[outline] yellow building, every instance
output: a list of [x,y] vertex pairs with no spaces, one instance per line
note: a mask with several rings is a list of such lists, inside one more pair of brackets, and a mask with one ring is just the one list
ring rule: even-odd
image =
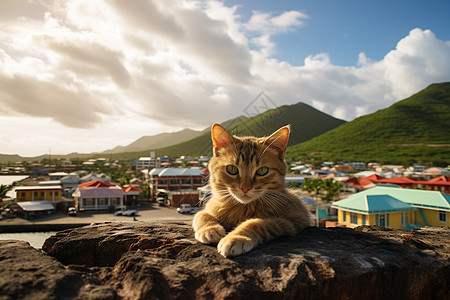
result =
[[44,200],[54,202],[61,202],[62,200],[61,190],[61,186],[19,186],[15,188],[17,202],[30,201],[40,201]]
[[359,193],[340,201],[335,202],[332,206],[338,209],[338,223],[347,227],[353,228],[362,225],[376,225],[384,227],[402,229],[411,224],[414,224],[414,214],[416,209],[412,206],[388,195],[362,195]]
[[338,208],[338,222],[341,224],[351,228],[362,225],[376,225],[391,228],[395,228],[410,229],[416,227],[424,226],[445,227],[450,226],[450,196],[436,191],[428,191],[390,187],[375,187],[353,195],[345,199],[333,203],[333,207]]

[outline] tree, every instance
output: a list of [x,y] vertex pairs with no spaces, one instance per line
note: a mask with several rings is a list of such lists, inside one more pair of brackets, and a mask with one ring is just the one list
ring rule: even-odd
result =
[[13,186],[11,185],[7,185],[1,184],[0,187],[0,204],[3,200],[3,198],[5,198],[7,193],[12,190]]
[[322,187],[322,181],[321,179],[313,178],[315,179],[309,178],[305,178],[304,182],[303,183],[302,190],[306,191],[309,193],[313,193],[314,197],[318,195],[320,190]]
[[329,179],[322,180],[322,188],[325,192],[325,194],[322,198],[324,201],[329,202],[333,199],[336,194],[338,194],[339,190],[341,189],[342,185],[340,182],[336,181],[332,178],[327,178]]

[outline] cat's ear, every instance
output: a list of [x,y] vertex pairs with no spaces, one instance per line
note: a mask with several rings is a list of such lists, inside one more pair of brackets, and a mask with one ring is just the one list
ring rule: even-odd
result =
[[224,147],[230,147],[233,143],[233,137],[225,128],[220,125],[216,123],[212,127],[211,131],[212,135],[213,147],[214,155],[218,157],[218,150]]
[[279,129],[271,135],[265,140],[264,144],[274,149],[278,152],[280,160],[284,158],[284,154],[288,143],[290,132],[290,124]]

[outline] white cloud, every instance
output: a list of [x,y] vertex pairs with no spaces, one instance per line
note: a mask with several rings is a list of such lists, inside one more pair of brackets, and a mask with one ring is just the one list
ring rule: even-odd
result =
[[[296,66],[274,58],[278,45],[271,39],[275,35],[301,29],[309,17],[302,12],[288,11],[277,15],[270,12],[255,12],[246,23],[238,14],[238,6],[228,7],[221,1],[99,1],[95,0],[73,1],[43,1],[8,1],[0,3],[0,114],[2,128],[18,136],[23,132],[30,133],[8,141],[8,148],[3,147],[0,152],[18,153],[27,142],[36,145],[36,139],[52,145],[70,133],[70,141],[61,142],[60,152],[84,152],[105,150],[131,141],[141,136],[188,127],[199,129],[241,115],[248,105],[263,89],[277,105],[291,104],[304,101],[328,113],[348,120],[387,106],[418,91],[431,83],[450,80],[450,43],[439,39],[429,30],[415,29],[399,41],[396,48],[391,51],[380,61],[375,61],[360,53],[357,66],[335,66],[327,53],[314,53],[304,59],[304,64]],[[21,127],[27,117],[38,125]],[[7,2],[11,9],[7,14],[1,7]],[[36,148],[36,155],[44,149]]]
[[271,34],[275,34],[292,30],[296,27],[300,26],[304,24],[303,19],[307,19],[310,17],[302,12],[294,11],[290,11],[286,12],[274,17],[272,13],[267,13],[258,11],[254,11],[252,17],[246,25],[245,23],[245,28],[250,31],[255,31],[260,33],[264,35]]

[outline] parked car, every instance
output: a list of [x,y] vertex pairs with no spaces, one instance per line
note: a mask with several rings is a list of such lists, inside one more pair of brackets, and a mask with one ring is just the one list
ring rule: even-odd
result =
[[69,207],[68,210],[68,214],[71,216],[76,216],[77,214],[77,209],[74,207]]
[[125,206],[120,206],[118,207],[117,207],[115,212],[113,214],[116,216],[136,216],[138,212],[137,210],[133,209],[129,209]]
[[160,197],[158,198],[157,199],[158,205],[161,206],[166,206],[166,202],[165,198]]
[[189,204],[181,204],[180,207],[177,208],[177,211],[182,214],[192,214],[196,213],[199,209],[200,208],[192,206]]

